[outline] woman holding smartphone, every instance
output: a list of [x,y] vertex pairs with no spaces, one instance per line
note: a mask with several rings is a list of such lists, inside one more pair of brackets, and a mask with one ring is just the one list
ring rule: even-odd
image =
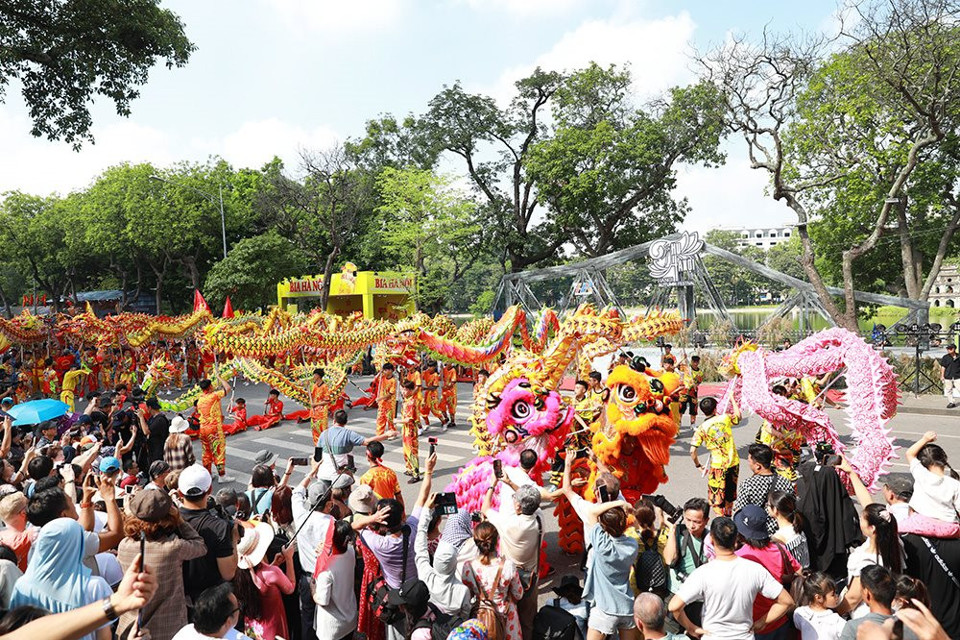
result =
[[[152,640],[169,640],[188,622],[183,579],[183,562],[202,556],[208,552],[204,540],[189,523],[182,519],[179,512],[166,492],[145,488],[126,498],[129,514],[124,523],[125,538],[119,544],[117,558],[126,572],[143,549],[143,561],[157,578],[158,586],[156,594],[139,612],[142,627],[150,631]],[[120,617],[117,636],[122,639],[130,638],[138,618],[138,611],[130,611]]]

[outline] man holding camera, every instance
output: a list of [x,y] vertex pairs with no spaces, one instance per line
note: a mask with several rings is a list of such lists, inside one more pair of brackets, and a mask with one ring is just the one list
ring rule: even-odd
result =
[[[672,595],[677,594],[688,576],[696,569],[707,562],[707,548],[709,544],[709,535],[708,526],[710,515],[710,504],[702,498],[691,498],[685,502],[682,508],[682,517],[678,519],[676,514],[665,513],[661,519],[668,531],[667,541],[663,551],[663,560],[669,571],[668,587]],[[685,614],[696,624],[700,624],[702,603],[692,603],[686,607]],[[655,506],[662,508],[655,499]]]
[[178,481],[178,489],[182,502],[181,515],[197,532],[204,540],[207,547],[207,554],[184,563],[184,584],[185,592],[192,602],[206,589],[233,580],[237,569],[237,558],[236,544],[240,537],[237,525],[222,512],[207,504],[211,493],[212,478],[209,472],[200,465],[195,464],[182,471]]

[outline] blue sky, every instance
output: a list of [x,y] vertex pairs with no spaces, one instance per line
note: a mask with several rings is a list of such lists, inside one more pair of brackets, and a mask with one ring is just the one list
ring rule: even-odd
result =
[[[15,86],[10,86],[6,104],[0,106],[0,191],[19,189],[36,193],[65,192],[85,186],[104,168],[122,161],[150,161],[160,165],[221,155],[237,166],[259,166],[276,154],[294,167],[298,148],[319,148],[362,133],[364,122],[382,113],[420,112],[441,86],[459,80],[470,90],[485,92],[502,100],[510,96],[511,83],[539,65],[551,69],[573,69],[594,60],[604,64],[631,62],[638,101],[692,79],[690,52],[720,43],[732,31],[758,33],[766,26],[774,30],[829,29],[836,6],[834,1],[812,0],[799,4],[767,1],[559,0],[164,0],[162,4],[179,14],[198,49],[185,69],[156,68],[129,118],[117,117],[106,103],[94,105],[96,144],[74,153],[68,145],[31,138],[26,113]],[[793,218],[784,206],[764,198],[765,177],[747,166],[743,146],[734,139],[728,145],[728,165],[720,169],[682,168],[678,190],[694,207],[685,225],[692,229],[787,222]]]

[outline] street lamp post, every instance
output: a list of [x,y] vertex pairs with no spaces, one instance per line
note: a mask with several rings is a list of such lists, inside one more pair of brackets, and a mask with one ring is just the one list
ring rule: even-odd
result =
[[[218,199],[211,194],[194,187],[169,180],[156,175],[150,175],[151,179],[178,187],[190,190],[210,200],[214,205],[218,205]],[[218,184],[219,206],[221,221],[223,256],[224,260],[227,256],[227,246],[224,209],[222,195],[222,184]]]

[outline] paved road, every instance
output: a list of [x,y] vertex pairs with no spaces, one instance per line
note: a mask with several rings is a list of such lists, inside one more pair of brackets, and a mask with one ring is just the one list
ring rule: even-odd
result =
[[[249,431],[227,438],[227,464],[230,475],[236,476],[238,485],[247,483],[256,452],[264,447],[279,454],[278,467],[282,468],[287,457],[312,455],[312,442],[309,425],[286,423],[263,432]],[[439,491],[450,481],[457,470],[473,459],[472,440],[468,433],[469,426],[468,417],[472,393],[470,385],[460,384],[457,420],[458,427],[441,434],[436,426],[428,434],[440,438],[436,487]],[[960,412],[956,416],[946,417],[905,414],[898,415],[889,425],[897,445],[906,448],[929,428],[941,433],[939,442],[953,460],[960,461]],[[684,424],[675,445],[671,449],[672,461],[668,468],[670,482],[660,490],[673,504],[682,504],[688,497],[705,496],[705,481],[694,468],[688,457],[692,429]],[[552,597],[550,589],[562,574],[575,573],[578,559],[567,556],[557,547],[557,525],[551,513],[545,520],[545,537],[548,547],[548,559],[559,570],[543,583],[541,598]],[[407,504],[412,504],[419,490],[420,484],[408,485],[403,474],[402,445],[399,439],[386,442],[385,464],[398,472]],[[741,477],[750,474],[745,462],[747,446],[752,443],[759,424],[759,418],[747,416],[735,430],[735,439],[744,462],[741,467]],[[375,434],[376,410],[353,409],[350,413],[349,427],[366,436]],[[263,385],[240,385],[234,394],[246,398],[250,414],[261,411],[267,390]],[[841,412],[831,410],[831,416],[845,442],[852,446],[849,429]],[[367,469],[363,451],[357,451],[356,460],[360,474]],[[893,471],[906,473],[907,467],[902,460],[893,464]],[[369,377],[353,378],[359,387],[365,388],[369,383]],[[301,481],[304,471],[298,467],[290,483]],[[425,436],[421,443],[421,465],[427,446]],[[348,385],[348,394],[358,398],[359,390]],[[291,401],[285,400],[285,410],[292,411]],[[200,445],[195,441],[195,450],[199,460]]]

